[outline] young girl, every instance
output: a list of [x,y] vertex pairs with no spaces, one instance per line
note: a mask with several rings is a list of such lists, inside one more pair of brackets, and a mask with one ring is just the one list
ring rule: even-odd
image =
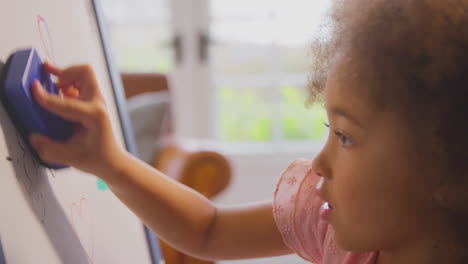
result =
[[313,99],[323,94],[328,116],[330,133],[325,146],[313,162],[302,160],[294,161],[283,173],[275,190],[274,202],[224,208],[217,207],[199,194],[175,182],[132,156],[118,146],[112,133],[108,115],[93,72],[89,66],[76,66],[63,70],[49,64],[44,66],[59,78],[58,87],[75,86],[80,95],[63,98],[47,94],[37,82],[33,85],[35,95],[39,103],[51,111],[81,125],[72,138],[64,143],[54,142],[40,135],[32,135],[31,142],[43,159],[50,162],[65,163],[98,176],[107,182],[113,192],[130,208],[161,238],[180,250],[200,258],[217,260],[262,257],[296,253],[305,259],[317,263],[373,263],[384,264],[407,263],[468,263],[468,195],[465,190],[468,186],[468,47],[468,0],[341,0],[334,4],[326,39],[317,42],[315,62],[319,63],[311,89]]

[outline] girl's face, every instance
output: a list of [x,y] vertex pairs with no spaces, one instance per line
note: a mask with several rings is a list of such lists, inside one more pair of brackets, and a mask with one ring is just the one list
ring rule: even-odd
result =
[[436,186],[434,172],[422,160],[420,153],[414,146],[413,140],[419,131],[409,131],[407,122],[402,114],[389,108],[379,109],[371,104],[372,100],[366,87],[359,87],[358,83],[346,81],[340,77],[340,71],[346,65],[335,67],[328,81],[325,92],[325,102],[329,123],[329,136],[325,146],[313,163],[313,170],[324,178],[322,193],[324,199],[332,206],[333,210],[328,220],[333,227],[337,244],[345,250],[356,251],[368,251],[399,248],[428,237],[433,226],[434,205],[431,197]]

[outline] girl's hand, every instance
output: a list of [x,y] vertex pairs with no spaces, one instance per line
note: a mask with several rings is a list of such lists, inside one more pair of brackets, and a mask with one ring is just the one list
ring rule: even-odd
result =
[[103,96],[100,92],[94,72],[89,65],[73,66],[66,69],[61,69],[45,62],[44,67],[50,73],[58,77],[57,87],[63,96],[50,94],[44,89],[38,81],[34,82],[32,88],[35,98],[42,107],[59,116],[76,124],[76,128],[73,135],[65,142],[57,142],[43,135],[36,134],[30,135],[30,142],[43,161],[71,165],[81,170],[98,175],[103,175],[110,170],[117,161],[116,157],[125,150],[118,146],[114,136]]

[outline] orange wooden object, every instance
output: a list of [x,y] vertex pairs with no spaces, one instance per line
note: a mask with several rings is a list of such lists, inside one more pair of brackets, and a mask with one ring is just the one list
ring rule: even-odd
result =
[[121,73],[121,77],[125,92],[126,98],[127,98],[147,92],[153,92],[165,90],[166,92],[168,89],[168,83],[166,75],[157,73]]
[[201,149],[190,149],[184,146],[183,142],[178,142],[173,141],[163,144],[162,149],[155,159],[154,163],[154,167],[161,171],[170,177],[194,189],[202,194],[207,198],[211,198],[218,194],[228,186],[231,176],[231,168],[229,163],[225,157],[219,153],[214,151]]

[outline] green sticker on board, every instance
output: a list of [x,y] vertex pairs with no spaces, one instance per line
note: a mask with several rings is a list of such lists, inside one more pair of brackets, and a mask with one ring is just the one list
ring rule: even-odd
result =
[[97,181],[97,185],[98,189],[103,191],[108,190],[108,186],[107,185],[103,180],[99,179]]

